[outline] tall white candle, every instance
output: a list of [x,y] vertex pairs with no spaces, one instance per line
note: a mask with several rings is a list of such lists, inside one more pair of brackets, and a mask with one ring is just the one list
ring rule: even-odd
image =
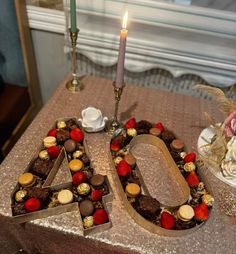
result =
[[116,81],[115,83],[116,87],[121,88],[124,84],[124,67],[125,59],[126,47],[126,43],[128,32],[127,28],[126,30],[127,25],[128,13],[127,11],[124,16],[123,21],[122,29],[120,32],[120,40],[119,53],[117,67]]

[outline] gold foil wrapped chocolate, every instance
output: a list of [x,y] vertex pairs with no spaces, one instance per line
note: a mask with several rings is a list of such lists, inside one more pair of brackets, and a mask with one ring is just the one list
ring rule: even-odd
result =
[[39,152],[39,158],[43,160],[48,160],[49,159],[49,155],[47,151],[48,150],[43,150]]
[[196,168],[195,164],[192,162],[187,162],[189,163],[185,163],[184,168],[185,171],[188,172],[194,171]]
[[24,199],[27,195],[27,191],[25,190],[20,190],[15,193],[15,198],[16,202],[23,202]]
[[209,207],[211,207],[212,206],[214,202],[214,198],[209,194],[204,194],[202,197],[202,202],[204,203]]
[[128,128],[130,129],[127,129],[127,132],[128,136],[133,137],[134,137],[138,134],[137,133],[136,129],[132,128]]
[[75,159],[79,159],[83,154],[83,152],[79,150],[75,151],[73,154],[73,158]]
[[90,190],[90,188],[89,184],[85,183],[80,183],[82,184],[78,185],[77,190],[78,194],[82,195],[86,195],[89,194]]
[[94,225],[93,216],[86,216],[83,221],[84,228],[89,228],[93,226]]
[[115,158],[114,161],[115,165],[118,165],[123,159],[123,158],[119,156]]
[[65,121],[58,121],[57,124],[57,128],[60,129],[67,127],[66,126],[66,125]]

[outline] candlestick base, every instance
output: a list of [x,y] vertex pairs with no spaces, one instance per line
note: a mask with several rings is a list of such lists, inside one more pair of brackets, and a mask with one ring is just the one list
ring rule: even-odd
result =
[[115,82],[113,82],[115,97],[115,109],[114,116],[112,120],[107,121],[106,128],[106,132],[110,135],[112,136],[116,130],[123,126],[122,125],[117,119],[119,106],[119,101],[120,101],[124,86],[120,87],[116,87],[115,84]]
[[70,91],[74,93],[81,91],[84,87],[84,85],[82,81],[81,81],[79,77],[75,76],[73,78],[66,83],[66,88]]

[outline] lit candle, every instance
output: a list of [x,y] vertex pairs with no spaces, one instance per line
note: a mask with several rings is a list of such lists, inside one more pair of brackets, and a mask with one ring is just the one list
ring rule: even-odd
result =
[[76,22],[76,0],[70,0],[70,10],[71,26],[71,32],[75,32],[77,31]]
[[117,67],[116,81],[115,83],[116,87],[121,88],[124,84],[124,65],[125,59],[126,45],[126,41],[128,33],[128,30],[126,29],[127,25],[128,13],[127,11],[124,16],[123,21],[122,29],[120,32],[120,43],[118,60]]

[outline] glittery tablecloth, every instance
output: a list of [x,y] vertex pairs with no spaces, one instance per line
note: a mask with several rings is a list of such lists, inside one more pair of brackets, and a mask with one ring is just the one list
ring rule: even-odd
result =
[[[22,173],[44,137],[57,118],[72,116],[80,116],[81,110],[89,106],[94,106],[100,108],[105,116],[111,117],[114,109],[114,97],[112,81],[94,77],[84,77],[85,89],[77,94],[72,94],[65,89],[66,79],[62,82],[53,96],[37,116],[0,167],[0,177],[1,181],[0,190],[0,220],[1,224],[0,239],[0,253],[12,253],[17,249],[22,248],[31,253],[47,253],[51,254],[78,253],[141,253],[145,254],[164,253],[235,253],[236,247],[236,217],[226,215],[227,207],[235,205],[235,190],[220,181],[208,171],[202,167],[201,173],[207,181],[215,200],[215,204],[211,212],[209,220],[195,232],[183,237],[165,237],[150,233],[136,224],[123,207],[116,190],[116,185],[113,180],[109,160],[109,137],[104,133],[86,134],[89,149],[96,171],[107,175],[114,191],[114,199],[110,207],[110,213],[113,227],[109,230],[84,237],[79,223],[78,212],[71,212],[19,225],[13,224],[11,220],[10,195],[17,182],[18,175]],[[161,121],[179,137],[184,140],[190,151],[196,149],[197,138],[201,131],[207,124],[202,113],[206,111],[215,117],[218,121],[223,120],[212,102],[204,101],[194,98],[153,89],[127,85],[124,90],[120,104],[120,111],[119,118],[123,121],[133,116],[140,120],[144,119],[154,122]]]

